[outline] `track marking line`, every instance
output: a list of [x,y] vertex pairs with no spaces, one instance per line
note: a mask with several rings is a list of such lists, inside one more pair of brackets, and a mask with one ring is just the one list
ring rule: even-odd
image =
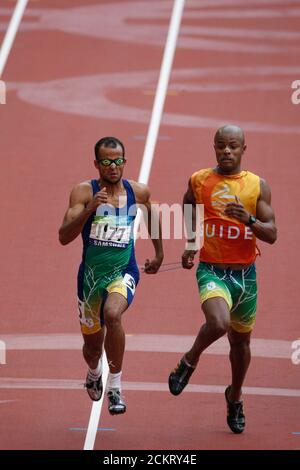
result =
[[97,432],[98,428],[98,424],[100,420],[101,411],[106,389],[107,380],[108,376],[109,369],[107,359],[105,352],[103,354],[103,372],[102,376],[103,386],[103,391],[101,399],[97,402],[93,402],[86,436],[84,446],[84,450],[93,450]]
[[167,39],[161,66],[159,79],[156,91],[148,133],[138,181],[147,185],[149,179],[158,133],[163,111],[166,96],[168,89],[168,85],[174,57],[184,6],[185,0],[175,0],[171,17]]
[[[18,378],[4,377],[0,379],[0,390],[8,389],[18,390],[16,389],[27,390],[61,390],[82,391],[82,383],[78,380],[73,379],[33,378]],[[243,395],[252,395],[278,397],[293,398],[300,398],[300,389],[292,388],[261,387],[257,386],[245,386],[243,389]],[[160,392],[167,393],[171,397],[167,382],[146,382],[126,381],[122,383],[123,390],[138,392]],[[185,389],[185,393],[223,394],[227,384],[220,385],[210,384],[188,384]],[[97,419],[97,407],[95,407],[93,414],[93,426]],[[86,438],[86,449],[88,449],[94,435],[90,435],[89,442]],[[98,428],[102,428],[97,423],[93,432],[96,433]],[[101,400],[93,403],[97,405]]]
[[26,7],[29,0],[19,0],[15,8],[1,47],[0,52],[0,78],[3,72],[10,52],[17,32],[23,16]]
[[[158,133],[162,117],[165,100],[168,90],[168,86],[179,33],[180,26],[184,8],[185,0],[175,0],[169,26],[159,77],[155,95],[153,107],[148,130],[142,162],[138,179],[139,183],[148,184],[150,174],[153,160],[156,143],[158,139]],[[136,240],[139,225],[142,213],[140,209],[138,209],[134,227],[134,239]]]
[[[51,350],[58,351],[65,351],[80,350],[82,346],[81,341],[81,337],[77,334],[10,334],[0,336],[4,342],[6,347],[6,351],[32,351],[36,350],[43,351]],[[190,348],[194,340],[194,335],[183,335],[161,334],[157,333],[151,334],[126,334],[126,351],[156,352],[163,353],[183,353]],[[291,361],[292,353],[292,341],[264,338],[252,338],[251,343],[251,351],[253,357],[260,357],[274,359],[283,359]],[[222,337],[206,349],[203,354],[225,355],[229,355],[229,344],[226,337]]]

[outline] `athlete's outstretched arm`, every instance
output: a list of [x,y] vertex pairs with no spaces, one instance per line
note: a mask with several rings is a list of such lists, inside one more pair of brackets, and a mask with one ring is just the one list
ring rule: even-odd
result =
[[101,203],[105,203],[107,200],[106,188],[104,188],[93,197],[92,194],[92,190],[89,183],[81,183],[74,187],[70,195],[69,205],[62,224],[59,230],[59,240],[62,245],[65,245],[73,241],[81,232],[85,224],[90,216]]
[[[269,186],[265,180],[260,179],[260,195],[258,200],[256,210],[256,217],[257,219],[255,223],[251,225],[251,229],[257,238],[268,243],[273,244],[277,238],[277,229],[275,223],[275,217],[274,212],[271,206],[271,191]],[[234,218],[242,223],[247,224],[249,220],[250,214],[245,209],[242,203],[237,199],[235,203],[228,203],[224,212],[227,215]]]

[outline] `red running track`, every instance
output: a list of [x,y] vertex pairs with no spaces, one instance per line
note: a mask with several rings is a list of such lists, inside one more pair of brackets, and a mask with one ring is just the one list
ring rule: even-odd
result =
[[[299,166],[298,143],[300,107],[291,103],[291,83],[300,77],[299,55],[300,1],[268,0],[187,2],[150,180],[153,200],[170,203],[180,202],[189,177],[196,170],[214,163],[212,140],[216,127],[227,122],[235,122],[245,128],[248,146],[244,166],[267,179],[271,187],[279,232],[279,241],[272,248],[261,243],[262,257],[257,261],[260,289],[258,318],[253,337],[260,346],[254,355],[245,386],[247,429],[242,436],[233,435],[227,427],[223,391],[230,380],[230,368],[226,348],[203,356],[186,392],[179,397],[172,397],[167,390],[167,378],[186,345],[190,344],[202,321],[194,274],[179,269],[142,277],[133,306],[126,314],[125,324],[128,340],[123,376],[128,412],[122,417],[110,417],[104,404],[94,449],[300,449],[300,367],[291,362],[291,345],[300,335],[298,281],[299,249]],[[99,137],[114,134],[126,143],[128,159],[126,175],[134,180],[138,177],[171,10],[172,2],[73,0],[30,1],[3,77],[8,89],[6,106],[1,105],[1,262],[1,319],[0,338],[7,344],[6,365],[0,365],[0,449],[82,449],[92,405],[82,387],[86,372],[80,349],[81,342],[77,320],[75,295],[77,265],[80,259],[80,240],[64,248],[58,244],[57,231],[66,208],[69,191],[77,182],[94,177],[93,146]],[[182,241],[165,241],[166,263],[179,261],[181,255]],[[13,3],[4,0],[0,8],[1,35],[10,17]],[[137,243],[139,264],[152,254],[151,242]]]

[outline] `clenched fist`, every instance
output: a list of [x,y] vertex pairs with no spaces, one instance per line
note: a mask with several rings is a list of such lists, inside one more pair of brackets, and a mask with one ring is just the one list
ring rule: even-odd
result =
[[103,187],[100,191],[96,193],[91,201],[87,204],[86,208],[89,212],[93,212],[96,211],[97,207],[102,204],[106,204],[108,199],[108,197],[106,187]]

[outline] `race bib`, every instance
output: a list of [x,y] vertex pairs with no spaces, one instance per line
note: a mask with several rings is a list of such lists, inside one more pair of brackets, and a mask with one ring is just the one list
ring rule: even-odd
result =
[[126,247],[130,241],[131,235],[131,226],[125,225],[116,225],[113,219],[109,218],[99,218],[95,217],[95,219],[91,227],[90,237],[94,242],[95,245],[102,246],[107,246]]

